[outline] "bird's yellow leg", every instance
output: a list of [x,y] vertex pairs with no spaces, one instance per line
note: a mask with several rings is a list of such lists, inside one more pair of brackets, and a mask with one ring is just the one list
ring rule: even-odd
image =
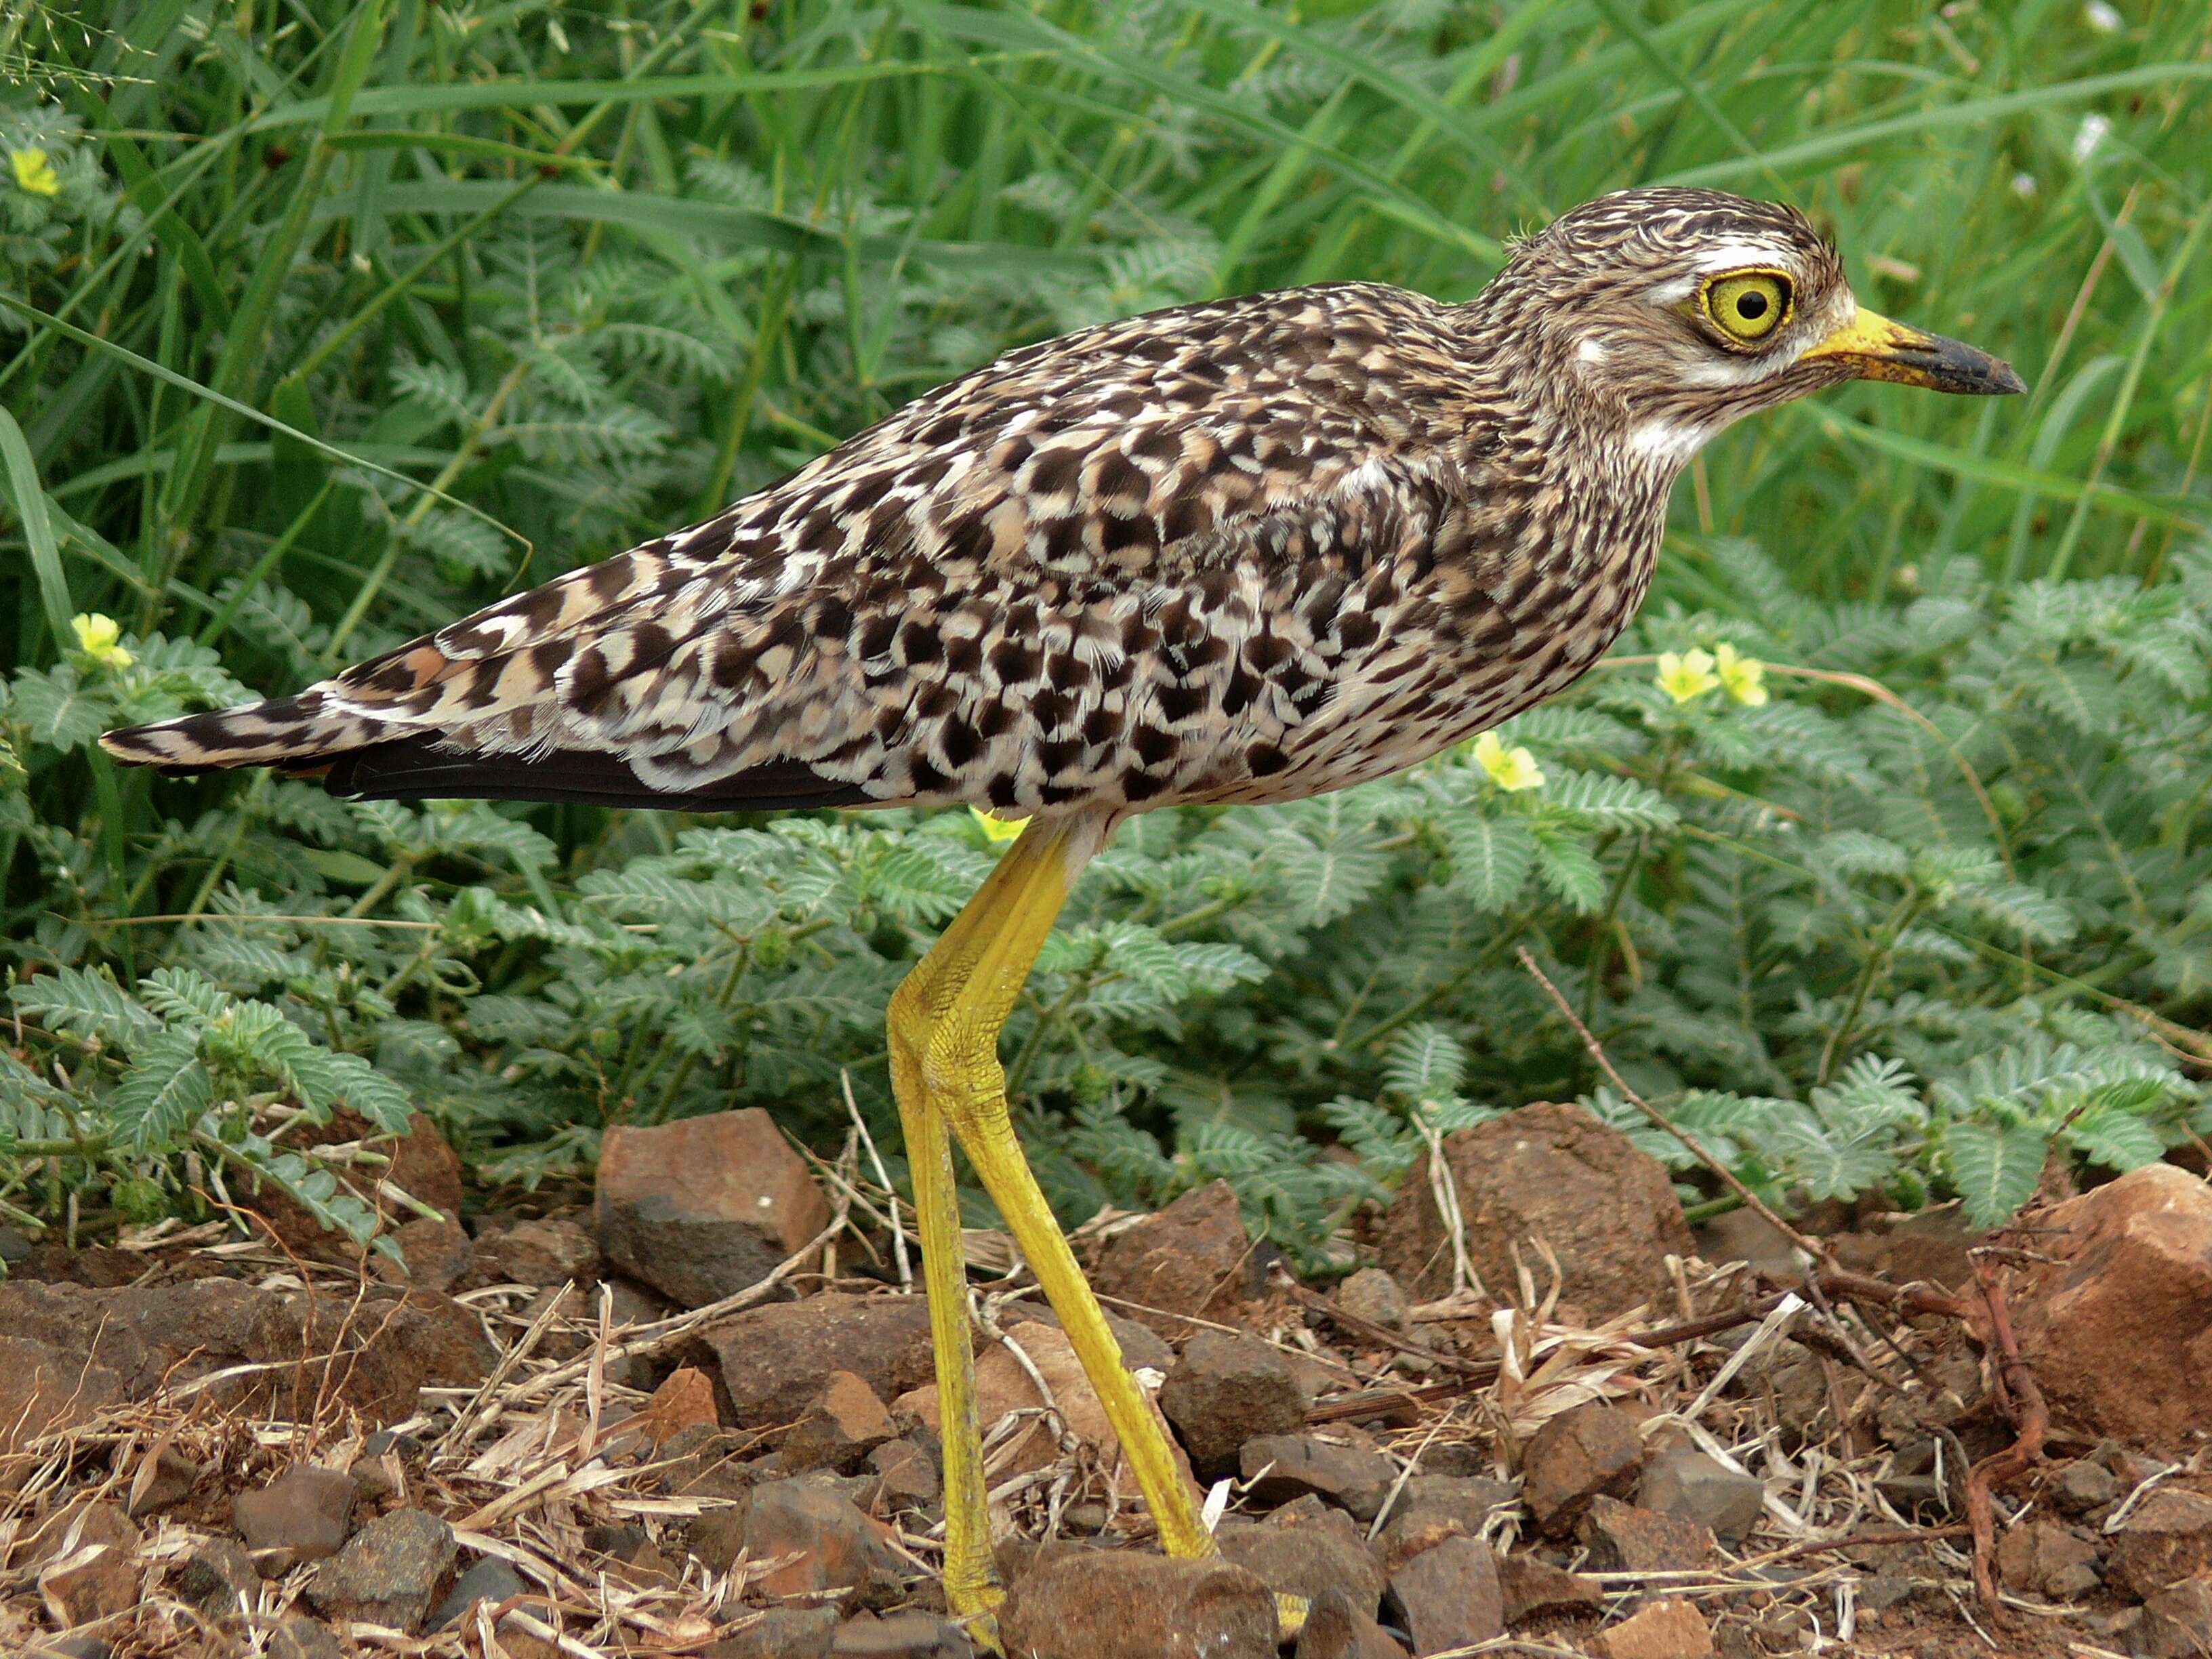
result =
[[961,1614],[985,1610],[995,1598],[989,1583],[989,1544],[966,1316],[965,1285],[945,1131],[957,1134],[1042,1287],[1116,1432],[1167,1551],[1178,1556],[1209,1556],[1216,1549],[1158,1421],[1149,1407],[1031,1173],[1012,1132],[997,1052],[1000,1032],[1079,871],[1102,840],[1097,823],[1033,822],[939,941],[893,995],[890,1022],[890,1054],[914,1176],[943,1408],[947,1516],[946,1585],[949,1603]]

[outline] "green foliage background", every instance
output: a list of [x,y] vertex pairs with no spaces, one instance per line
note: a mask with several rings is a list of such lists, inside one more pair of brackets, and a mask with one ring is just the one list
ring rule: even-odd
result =
[[[878,1030],[884,997],[994,855],[964,814],[708,823],[582,811],[349,805],[264,775],[178,785],[110,769],[89,743],[103,726],[284,689],[767,483],[922,390],[1013,344],[1153,306],[1267,286],[1358,276],[1469,296],[1516,232],[1607,188],[1692,181],[1794,200],[1832,227],[1868,303],[2012,356],[2033,395],[1977,404],[1864,386],[1747,424],[1717,444],[1682,487],[1656,595],[1617,662],[1502,736],[1533,751],[1544,786],[1508,793],[1464,753],[1376,786],[1282,810],[1162,813],[1134,823],[1086,880],[1007,1036],[1008,1069],[1043,1174],[1068,1218],[1226,1175],[1256,1220],[1301,1251],[1407,1167],[1425,1135],[1537,1097],[1582,1097],[1642,1134],[1513,955],[1533,950],[1639,1088],[1778,1199],[1953,1194],[1991,1221],[2030,1194],[2049,1146],[2107,1168],[2160,1157],[2212,1123],[2194,1060],[2212,981],[2212,551],[2206,544],[2212,47],[2201,4],[1577,0],[892,3],[204,5],[9,9],[0,29],[0,471],[8,601],[0,836],[15,1021],[0,1061],[0,1206],[21,1222],[205,1214],[240,1179],[273,1178],[357,1233],[374,1219],[290,1139],[343,1103],[386,1127],[428,1110],[495,1184],[586,1171],[602,1126],[755,1103],[825,1142],[845,1120],[841,1075],[887,1146],[896,1145]],[[1648,654],[1727,644],[1769,664],[1765,704],[1663,692]],[[115,617],[121,654],[71,621]]]

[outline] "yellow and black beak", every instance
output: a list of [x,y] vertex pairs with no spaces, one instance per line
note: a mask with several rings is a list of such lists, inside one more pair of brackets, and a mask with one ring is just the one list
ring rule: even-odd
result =
[[2027,387],[2010,365],[1960,341],[1923,332],[1861,307],[1853,319],[1805,353],[1800,361],[1830,358],[1846,365],[1855,377],[1901,383],[1960,394],[1988,395],[2019,393]]

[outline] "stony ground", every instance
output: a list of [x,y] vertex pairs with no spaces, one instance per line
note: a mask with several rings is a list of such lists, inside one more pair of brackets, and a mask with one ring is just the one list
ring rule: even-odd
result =
[[[1343,1242],[1364,1267],[1320,1289],[1247,1240],[1225,1188],[1199,1189],[1155,1217],[1101,1217],[1079,1239],[1124,1340],[1218,1518],[1221,1563],[1171,1563],[1152,1553],[1109,1428],[1051,1315],[997,1234],[969,1237],[1009,1650],[1044,1659],[1376,1659],[1497,1653],[1654,1659],[1778,1654],[2168,1656],[2212,1654],[2212,1192],[2192,1173],[2158,1165],[2077,1196],[2057,1191],[2002,1238],[1970,1237],[1946,1216],[1818,1215],[1795,1240],[1743,1211],[1692,1234],[1660,1168],[1574,1108],[1535,1107],[1463,1134]],[[409,1266],[357,1258],[283,1202],[243,1211],[241,1226],[152,1229],[76,1249],[0,1233],[0,1650],[41,1656],[708,1655],[719,1659],[967,1655],[971,1644],[942,1611],[936,1406],[914,1252],[865,1146],[811,1168],[755,1112],[611,1134],[595,1201],[462,1215],[459,1160],[423,1121],[386,1166],[360,1158],[362,1191],[415,1200],[396,1235]],[[1311,1602],[1303,1634],[1280,1638],[1273,1590]],[[343,1124],[319,1133],[342,1165],[356,1151]]]

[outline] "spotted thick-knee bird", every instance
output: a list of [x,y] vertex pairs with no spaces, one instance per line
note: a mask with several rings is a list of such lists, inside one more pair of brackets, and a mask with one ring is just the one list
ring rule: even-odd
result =
[[1856,305],[1834,249],[1796,211],[1708,191],[1663,188],[1617,193],[1571,211],[1522,243],[1474,301],[1456,307],[1371,283],[1312,287],[1166,309],[1017,350],[936,391],[726,512],[483,611],[289,697],[109,734],[110,755],[179,774],[256,764],[322,775],[334,792],[371,798],[487,797],[702,810],[962,804],[1033,820],[986,886],[893,998],[890,1055],[912,1164],[947,1427],[947,1585],[956,1608],[980,1614],[994,1600],[949,1138],[963,1142],[1087,1364],[1169,1550],[1205,1554],[1212,1538],[1013,1141],[994,1053],[1000,1027],[1079,869],[1125,816],[1170,804],[1289,800],[1383,776],[1506,719],[1585,672],[1633,616],[1650,579],[1672,484],[1699,447],[1744,415],[1858,376],[1977,394],[2021,390],[2010,368],[1969,347],[1888,322]]

